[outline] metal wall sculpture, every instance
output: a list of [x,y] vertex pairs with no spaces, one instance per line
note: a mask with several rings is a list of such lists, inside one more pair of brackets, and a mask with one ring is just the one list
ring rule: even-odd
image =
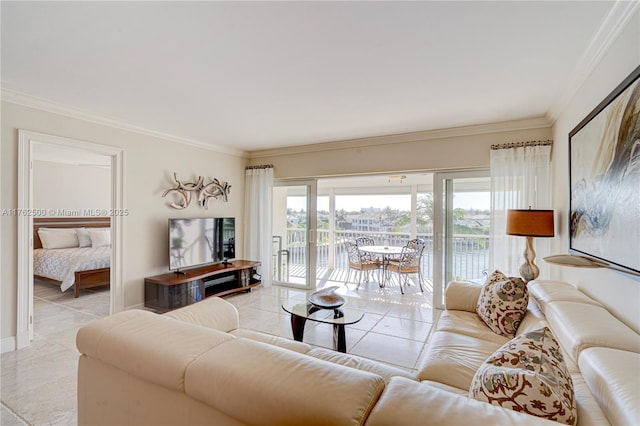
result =
[[198,203],[207,210],[211,198],[217,199],[221,198],[223,202],[227,202],[231,187],[228,182],[221,182],[216,178],[206,184],[203,176],[199,176],[196,182],[188,182],[184,183],[177,178],[177,175],[174,171],[175,186],[165,191],[162,195],[163,198],[172,193],[178,194],[178,202],[172,202],[168,205],[176,209],[184,209],[189,206],[192,198],[192,193],[198,192]]

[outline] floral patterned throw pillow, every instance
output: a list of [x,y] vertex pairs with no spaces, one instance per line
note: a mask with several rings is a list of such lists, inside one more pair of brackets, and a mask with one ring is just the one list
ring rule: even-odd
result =
[[577,421],[577,410],[573,383],[557,342],[548,327],[526,333],[509,341],[488,358],[475,374],[469,392],[471,398],[535,416],[570,425],[575,425]]
[[501,281],[508,280],[509,278],[503,273],[499,270],[495,270],[495,271],[488,275],[485,282],[485,285],[495,283]]
[[527,310],[528,302],[528,292],[526,284],[522,279],[514,277],[509,278],[500,271],[495,271],[489,275],[478,300],[476,311],[481,318],[489,327],[495,333],[509,337],[514,337],[518,327]]

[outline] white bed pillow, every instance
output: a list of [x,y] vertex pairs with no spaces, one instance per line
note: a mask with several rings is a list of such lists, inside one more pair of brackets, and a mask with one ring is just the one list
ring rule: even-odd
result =
[[68,228],[63,229],[41,228],[37,231],[44,249],[54,249],[78,247],[79,243],[77,235],[74,229]]
[[94,247],[111,246],[111,234],[109,228],[102,228],[100,229],[88,229],[89,236],[91,240],[91,246]]
[[89,232],[87,228],[75,228],[75,232],[76,232],[79,243],[79,247],[91,247],[92,243],[91,239],[89,235]]

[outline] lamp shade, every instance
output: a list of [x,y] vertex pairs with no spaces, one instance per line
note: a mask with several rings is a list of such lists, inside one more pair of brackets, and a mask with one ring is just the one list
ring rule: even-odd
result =
[[554,217],[553,210],[529,210],[508,210],[507,215],[507,225],[506,234],[509,235],[539,237],[554,237]]

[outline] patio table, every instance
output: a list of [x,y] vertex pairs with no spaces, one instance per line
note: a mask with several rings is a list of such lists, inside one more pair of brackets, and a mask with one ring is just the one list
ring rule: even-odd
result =
[[357,248],[359,250],[368,253],[379,255],[381,255],[383,260],[382,264],[383,274],[383,278],[379,285],[382,289],[386,284],[387,273],[386,269],[388,264],[392,257],[401,256],[403,247],[401,246],[362,246]]

